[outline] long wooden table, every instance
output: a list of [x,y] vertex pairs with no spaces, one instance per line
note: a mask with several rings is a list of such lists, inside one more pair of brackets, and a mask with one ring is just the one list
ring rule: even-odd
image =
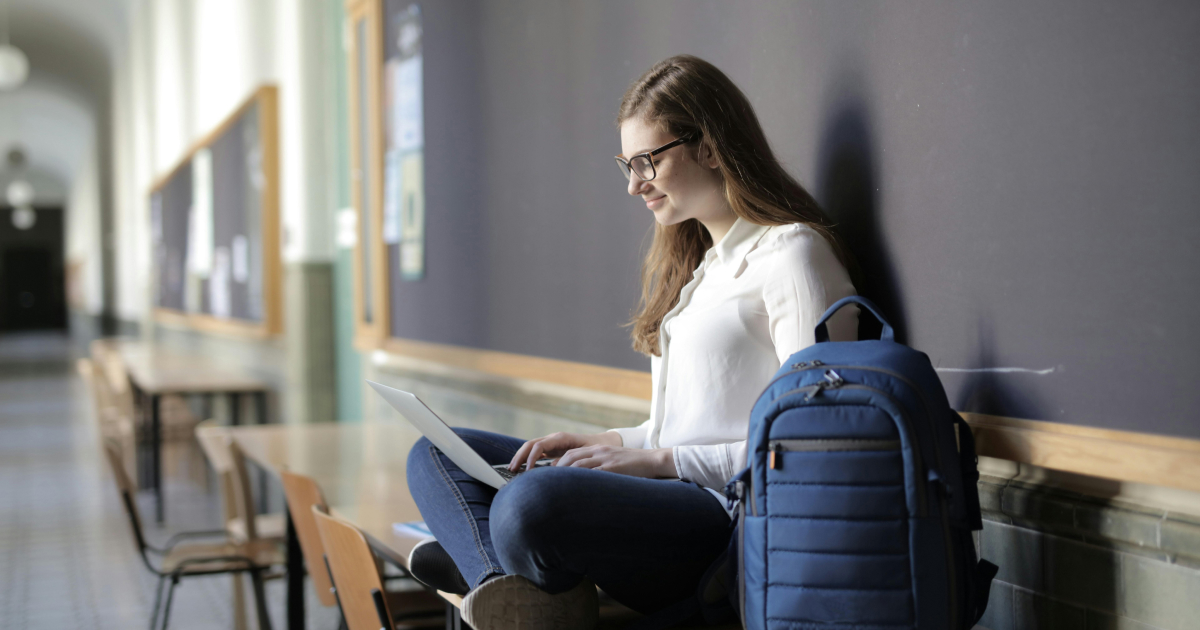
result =
[[[278,480],[283,469],[315,479],[334,514],[351,522],[362,530],[376,551],[399,566],[406,567],[408,553],[421,538],[396,534],[393,523],[421,520],[420,514],[408,491],[405,468],[408,452],[421,435],[414,428],[397,423],[324,423],[305,425],[277,425],[230,427],[226,429],[248,458]],[[288,628],[304,628],[304,582],[303,559],[288,511],[287,558]]]
[[267,395],[271,388],[266,381],[232,367],[200,357],[165,351],[155,345],[138,341],[114,340],[109,346],[118,353],[129,378],[136,407],[148,416],[149,440],[148,457],[138,458],[146,468],[142,475],[154,491],[156,500],[155,516],[158,523],[164,523],[165,508],[161,458],[162,426],[159,402],[163,396],[196,394],[210,396],[224,395],[230,398],[231,423],[239,425],[242,396],[248,395],[254,398],[257,421],[263,424],[267,418]]
[[[408,453],[421,435],[407,423],[385,421],[365,424],[338,423],[228,427],[221,429],[231,435],[248,458],[278,480],[283,470],[310,476],[319,485],[332,513],[358,526],[378,555],[406,569],[408,553],[422,538],[395,532],[393,524],[422,520],[408,489],[405,467]],[[299,630],[305,627],[303,558],[289,512],[287,516],[287,602],[289,630]],[[602,605],[602,618],[599,630],[622,628],[639,615],[611,601]],[[539,435],[550,432],[551,426],[535,423],[523,427],[524,431]],[[454,608],[447,627],[458,627],[458,609]],[[494,430],[501,428],[471,421],[472,427]],[[708,630],[734,630],[741,625],[730,625]],[[583,429],[584,425],[558,428]],[[448,601],[456,597],[442,593]]]

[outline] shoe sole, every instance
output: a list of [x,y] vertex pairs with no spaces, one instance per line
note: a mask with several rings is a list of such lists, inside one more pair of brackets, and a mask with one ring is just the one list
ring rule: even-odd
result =
[[435,539],[428,539],[416,545],[410,553],[408,560],[409,573],[419,582],[434,589],[457,595],[465,595],[469,590],[469,585],[462,579],[461,574],[451,558]]
[[548,594],[525,578],[515,575],[505,575],[488,581],[468,593],[462,603],[462,617],[474,630],[593,630],[598,623],[598,599],[596,589],[591,580],[585,579],[578,586],[567,592],[555,595]]

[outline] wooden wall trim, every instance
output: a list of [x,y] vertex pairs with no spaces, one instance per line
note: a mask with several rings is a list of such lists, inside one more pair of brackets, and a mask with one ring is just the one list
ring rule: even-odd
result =
[[974,431],[978,455],[1083,475],[1200,492],[1200,440],[1099,428],[968,413],[962,413]]
[[[1054,470],[1106,479],[1200,492],[1200,440],[1066,424],[969,413],[961,413],[974,431],[978,455]],[[384,352],[498,376],[544,382],[645,400],[651,399],[652,386],[650,373],[509,353],[393,338],[381,342]]]
[[517,354],[432,343],[390,337],[381,343],[385,351],[405,356],[504,377],[540,381],[645,400],[651,399],[651,374],[645,372]]
[[252,339],[266,339],[272,337],[275,333],[268,327],[258,323],[234,319],[227,319],[200,313],[188,313],[172,309],[160,308],[155,308],[153,312],[156,323],[175,329],[187,329],[233,337],[238,337]]

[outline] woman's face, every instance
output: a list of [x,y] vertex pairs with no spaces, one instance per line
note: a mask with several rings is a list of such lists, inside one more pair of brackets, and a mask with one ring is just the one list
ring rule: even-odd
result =
[[[653,157],[657,175],[650,181],[643,181],[635,174],[630,175],[627,190],[630,195],[640,196],[654,215],[657,222],[665,227],[690,219],[696,219],[703,223],[723,220],[733,215],[724,197],[722,180],[716,159],[703,146],[691,143],[671,148]],[[676,139],[672,134],[656,125],[651,124],[641,117],[625,120],[620,127],[623,157],[651,151]]]

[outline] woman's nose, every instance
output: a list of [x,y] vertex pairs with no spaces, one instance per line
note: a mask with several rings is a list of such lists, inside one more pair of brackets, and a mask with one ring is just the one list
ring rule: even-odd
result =
[[646,181],[642,180],[636,173],[631,171],[629,177],[627,192],[631,195],[641,195],[649,185]]

